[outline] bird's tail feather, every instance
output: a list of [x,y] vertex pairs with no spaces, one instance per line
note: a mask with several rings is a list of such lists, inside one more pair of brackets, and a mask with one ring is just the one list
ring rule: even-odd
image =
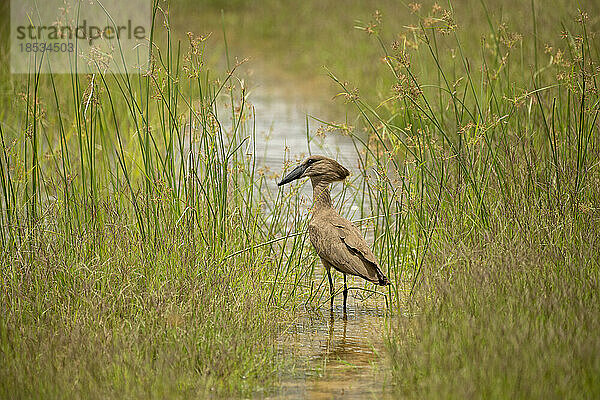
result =
[[378,267],[377,270],[377,274],[379,281],[377,284],[381,286],[386,286],[391,284],[391,283],[388,279],[381,271]]
[[379,277],[379,282],[377,283],[381,286],[386,286],[391,285],[391,282],[383,275]]

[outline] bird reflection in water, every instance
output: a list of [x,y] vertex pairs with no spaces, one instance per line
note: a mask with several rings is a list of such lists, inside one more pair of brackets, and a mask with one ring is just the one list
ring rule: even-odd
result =
[[382,381],[375,378],[375,374],[381,370],[376,366],[380,363],[379,353],[383,346],[380,327],[382,323],[382,316],[363,312],[358,313],[349,308],[350,313],[337,314],[331,311],[329,315],[326,337],[321,337],[319,352],[313,356],[316,373],[307,379],[304,396],[312,399],[345,397],[343,398],[380,398],[383,394],[383,387],[375,382]]

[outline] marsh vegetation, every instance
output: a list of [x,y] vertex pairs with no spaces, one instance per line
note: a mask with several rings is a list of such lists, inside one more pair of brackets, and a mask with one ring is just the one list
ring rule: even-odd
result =
[[[7,42],[2,41],[0,153],[0,397],[5,398],[52,398],[270,396],[290,380],[290,371],[314,384],[327,373],[330,358],[357,368],[342,372],[361,379],[375,379],[388,396],[423,398],[591,398],[600,396],[600,256],[600,188],[598,4],[582,2],[580,11],[567,1],[555,5],[471,2],[409,4],[348,2],[342,10],[336,1],[307,1],[297,4],[244,2],[170,3],[154,2],[153,67],[148,75],[9,74]],[[336,207],[363,230],[392,285],[382,289],[356,279],[347,323],[336,308],[329,323],[327,281],[306,234],[311,202],[301,183],[279,190],[275,179],[310,152],[347,157],[353,176],[334,191]],[[252,103],[258,80],[264,86],[274,84],[324,105],[304,121],[305,148],[265,148],[261,130],[277,117],[258,114]],[[338,346],[355,345],[365,330],[352,334],[353,319],[379,319],[382,332],[365,360],[350,357]],[[307,353],[282,344],[324,331],[332,323],[328,350]],[[338,136],[345,154],[331,152],[331,138]]]

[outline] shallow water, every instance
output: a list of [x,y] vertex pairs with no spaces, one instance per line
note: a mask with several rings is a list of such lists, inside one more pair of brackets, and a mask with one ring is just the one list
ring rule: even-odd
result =
[[338,398],[382,398],[389,397],[385,384],[385,369],[383,335],[385,320],[383,307],[366,305],[348,304],[347,313],[343,313],[340,304],[333,312],[327,311],[303,315],[282,334],[279,340],[280,351],[297,359],[296,367],[281,374],[281,385],[270,398],[274,399],[293,398],[325,399]]
[[312,154],[323,154],[335,159],[351,168],[355,168],[357,164],[356,152],[351,138],[335,131],[327,133],[323,136],[317,136],[316,131],[323,124],[311,117],[330,122],[334,121],[336,113],[323,99],[309,99],[299,95],[295,95],[275,86],[260,83],[252,92],[249,98],[250,104],[255,107],[256,117],[256,155],[259,163],[267,166],[276,172],[282,168],[285,156],[294,161],[297,157],[303,157],[309,154],[309,147]]

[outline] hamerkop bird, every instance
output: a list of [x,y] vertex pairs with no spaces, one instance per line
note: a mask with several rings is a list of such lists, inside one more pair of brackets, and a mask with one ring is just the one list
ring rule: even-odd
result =
[[313,213],[309,226],[309,235],[311,241],[322,261],[328,275],[331,297],[331,305],[333,309],[333,282],[331,276],[331,266],[344,274],[344,312],[346,309],[348,291],[346,279],[346,274],[358,276],[366,280],[382,286],[388,285],[389,281],[380,269],[377,260],[359,231],[351,222],[341,217],[332,206],[329,187],[330,183],[343,180],[349,175],[349,171],[335,160],[322,156],[314,156],[309,157],[286,176],[277,184],[280,186],[300,178],[310,177],[313,189]]

